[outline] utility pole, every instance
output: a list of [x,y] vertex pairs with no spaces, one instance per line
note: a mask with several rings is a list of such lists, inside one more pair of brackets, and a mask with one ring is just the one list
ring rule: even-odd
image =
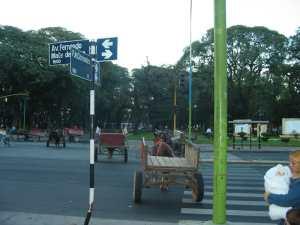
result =
[[189,111],[188,133],[188,139],[191,140],[191,136],[192,122],[192,46],[191,42],[192,36],[192,0],[190,0],[190,41],[189,58],[189,108],[188,113]]
[[214,166],[213,189],[213,215],[212,222],[215,224],[222,224],[226,223],[226,201],[227,169],[227,149],[228,145],[227,140],[227,90],[226,57],[226,0],[214,0],[214,44],[215,48],[214,61]]
[[176,125],[176,121],[177,117],[176,119],[177,105],[177,85],[176,83],[178,82],[177,75],[175,75],[174,84],[174,93],[173,108],[173,134],[175,137]]

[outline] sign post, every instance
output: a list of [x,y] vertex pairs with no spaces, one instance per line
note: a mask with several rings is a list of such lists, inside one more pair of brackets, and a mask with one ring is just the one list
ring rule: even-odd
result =
[[89,40],[77,40],[73,41],[69,41],[59,42],[49,44],[49,65],[56,65],[69,64],[70,62],[71,50],[74,49],[83,52],[87,54],[89,53]]
[[70,66],[70,73],[73,75],[89,81],[92,80],[93,76],[92,71],[92,57],[89,55],[79,51],[79,50],[74,49],[71,51]]
[[90,81],[90,177],[89,198],[89,206],[84,223],[84,225],[88,225],[91,217],[94,206],[94,199],[95,189],[94,180],[95,174],[94,176],[95,150],[94,142],[95,144],[94,137],[94,125],[95,105],[95,59],[94,61],[95,53],[95,48],[94,43],[93,41],[90,50],[90,54],[92,58],[91,66],[92,72],[92,78]]
[[100,84],[100,62],[96,62],[96,58],[99,61],[117,60],[117,38],[106,38],[104,39],[98,39],[96,43],[92,41],[86,40],[70,41],[53,43],[49,44],[49,65],[57,65],[70,64],[70,74],[85,80],[90,81],[90,177],[89,200],[89,206],[84,223],[84,225],[88,225],[91,217],[94,204],[95,187],[94,182],[94,172],[95,154],[94,127],[95,105],[95,83]]
[[97,52],[96,59],[99,61],[106,61],[113,60],[117,59],[117,48],[118,40],[115,36],[114,38],[108,38],[98,39],[97,42]]

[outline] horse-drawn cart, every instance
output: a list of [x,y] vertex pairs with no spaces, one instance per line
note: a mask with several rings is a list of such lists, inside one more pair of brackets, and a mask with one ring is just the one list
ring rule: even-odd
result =
[[55,130],[51,130],[49,131],[48,140],[46,142],[46,146],[48,147],[51,145],[49,144],[53,144],[58,148],[61,144],[64,149],[66,147],[66,143],[64,133],[62,130],[56,129]]
[[149,155],[148,151],[148,147],[143,139],[141,147],[141,157],[142,171],[136,171],[134,175],[133,194],[133,198],[135,203],[141,203],[142,191],[143,187],[159,186],[161,190],[167,189],[169,185],[183,185],[184,187],[188,187],[192,189],[192,194],[193,200],[197,202],[202,201],[204,193],[204,186],[202,174],[198,171],[199,161],[199,152],[192,143],[187,142],[185,145],[185,157],[169,157],[153,156]]
[[101,154],[102,155],[107,155],[108,158],[112,158],[113,155],[120,155],[124,157],[124,162],[127,163],[128,159],[128,147],[126,143],[126,135],[122,133],[109,133],[101,132],[100,136],[99,137],[99,142],[97,146],[96,144],[95,157],[95,161],[97,161]]

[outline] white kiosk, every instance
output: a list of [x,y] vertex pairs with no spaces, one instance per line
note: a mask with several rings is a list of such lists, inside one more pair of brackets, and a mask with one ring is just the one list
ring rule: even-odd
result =
[[[262,148],[261,147],[261,139],[262,133],[266,133],[267,131],[267,125],[270,121],[253,121],[250,119],[240,119],[238,120],[229,121],[230,124],[233,124],[234,127],[232,136],[233,140],[233,148],[234,150],[236,146],[240,146],[242,149],[245,144],[247,144],[245,142],[248,138],[249,140],[249,146],[251,150],[253,142],[252,138],[253,130],[256,129],[257,135],[257,139],[258,149]],[[241,140],[238,143],[237,140]]]
[[282,134],[285,135],[291,135],[300,134],[300,118],[282,118]]
[[280,138],[289,138],[296,137],[300,136],[300,118],[282,118],[282,135],[280,135]]

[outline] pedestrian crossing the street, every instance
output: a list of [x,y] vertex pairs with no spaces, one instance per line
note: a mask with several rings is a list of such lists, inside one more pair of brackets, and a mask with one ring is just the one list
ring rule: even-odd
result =
[[[268,208],[263,198],[264,188],[264,182],[263,178],[264,174],[253,167],[244,165],[228,165],[227,190],[227,194],[226,209],[227,221],[231,222],[234,224],[247,224],[266,225],[277,224],[277,221],[271,221],[268,214]],[[206,165],[201,168],[205,185],[204,190],[205,188],[204,199],[200,202],[193,202],[192,197],[192,193],[190,189],[185,190],[182,201],[183,205],[181,209],[181,214],[186,220],[195,221],[207,221],[212,220],[213,209],[213,205],[212,201],[213,197],[213,185],[212,187],[213,174],[211,165]]]

